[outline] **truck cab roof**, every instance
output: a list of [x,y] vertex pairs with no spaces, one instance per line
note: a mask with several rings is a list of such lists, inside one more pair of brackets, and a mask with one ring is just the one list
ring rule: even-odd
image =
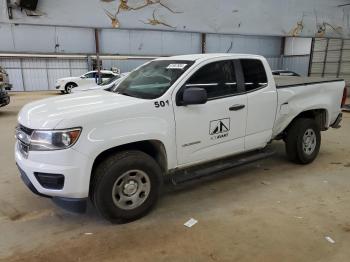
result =
[[222,53],[221,53],[211,53],[207,54],[196,54],[182,55],[167,57],[162,57],[155,60],[175,60],[194,61],[202,61],[215,58],[220,58],[237,59],[241,58],[250,59],[248,58],[257,59],[263,59],[263,57],[259,55],[243,54]]

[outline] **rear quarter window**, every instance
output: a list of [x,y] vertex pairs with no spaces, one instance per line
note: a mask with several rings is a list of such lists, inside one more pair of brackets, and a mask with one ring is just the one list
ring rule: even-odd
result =
[[244,77],[245,86],[245,90],[248,92],[265,87],[267,84],[267,77],[265,69],[262,62],[260,60],[254,59],[240,59],[241,63]]

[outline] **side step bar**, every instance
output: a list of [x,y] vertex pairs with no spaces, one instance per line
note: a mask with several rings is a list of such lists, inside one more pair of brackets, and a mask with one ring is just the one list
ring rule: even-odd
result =
[[268,149],[264,149],[263,151],[259,150],[260,151],[254,151],[249,153],[212,162],[208,164],[202,165],[202,168],[198,167],[194,167],[183,170],[180,170],[170,175],[170,182],[174,185],[182,184],[182,183],[193,180],[212,175],[216,173],[220,172],[236,167],[248,164],[260,160],[270,157],[275,154],[275,151]]

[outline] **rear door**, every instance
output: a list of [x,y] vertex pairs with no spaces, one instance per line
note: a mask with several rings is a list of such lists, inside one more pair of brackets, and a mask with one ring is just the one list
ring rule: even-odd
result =
[[276,114],[277,104],[277,94],[275,84],[272,78],[269,80],[265,68],[269,68],[267,62],[259,59],[240,59],[243,73],[248,105],[247,120],[245,144],[246,151],[247,150],[264,147],[271,138]]
[[[243,88],[240,76],[236,74],[235,66],[238,61],[228,60],[207,63],[200,68],[187,80],[185,85],[176,94],[178,102],[174,109],[175,113],[176,129],[177,156],[179,165],[184,165],[213,159],[240,152],[244,150],[244,139],[246,123],[247,107],[247,96],[242,94]],[[181,106],[181,95],[184,89],[189,87],[200,87],[206,89],[208,96],[208,100],[206,104]]]

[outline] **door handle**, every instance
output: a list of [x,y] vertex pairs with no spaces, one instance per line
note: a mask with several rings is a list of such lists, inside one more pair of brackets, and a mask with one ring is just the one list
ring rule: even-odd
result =
[[228,108],[230,109],[228,110],[233,111],[237,111],[242,109],[245,108],[245,105],[234,105]]

